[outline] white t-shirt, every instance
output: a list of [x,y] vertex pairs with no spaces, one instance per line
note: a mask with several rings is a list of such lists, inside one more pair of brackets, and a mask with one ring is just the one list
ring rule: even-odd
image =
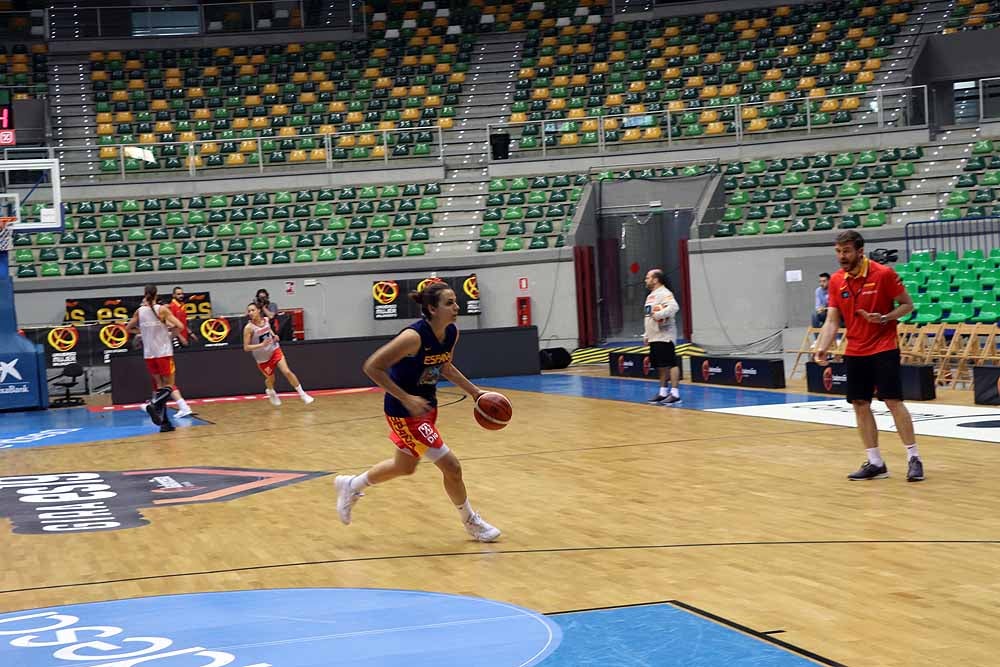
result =
[[256,325],[251,321],[247,323],[252,330],[251,344],[267,343],[262,347],[251,351],[255,360],[259,363],[265,363],[270,360],[275,351],[279,348],[278,338],[274,333],[268,317],[264,317],[260,326]]
[[142,338],[143,352],[144,358],[173,357],[172,335],[167,326],[159,319],[160,309],[166,306],[156,305],[152,308],[144,304],[138,309],[138,323]]
[[660,286],[649,293],[645,302],[644,335],[649,342],[673,342],[676,338],[676,326],[674,317],[679,310],[679,305],[670,291],[664,286]]

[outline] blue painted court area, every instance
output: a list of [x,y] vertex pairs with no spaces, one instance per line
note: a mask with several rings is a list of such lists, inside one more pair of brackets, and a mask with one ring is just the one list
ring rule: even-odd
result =
[[817,664],[780,647],[721,625],[668,603],[559,614],[550,616],[562,629],[563,641],[555,653],[542,663],[542,667],[604,667],[611,665],[618,667],[681,667],[797,667]]
[[[152,424],[146,412],[140,409],[111,411],[98,413],[89,411],[86,407],[32,411],[10,412],[0,414],[0,450],[56,445],[76,444],[154,434],[159,434],[159,427]],[[170,409],[171,419],[176,427],[181,428],[203,425],[209,423],[192,416],[181,419],[173,417],[176,411]]]
[[[477,384],[493,388],[508,389],[558,395],[644,403],[656,392],[658,385],[654,382],[618,378],[556,374],[483,378],[476,380]],[[830,397],[813,396],[793,393],[698,384],[682,384],[681,389],[682,403],[674,406],[650,406],[657,409],[694,409],[698,410],[830,400]]]
[[541,663],[560,643],[560,626],[544,616],[516,606],[478,598],[415,591],[360,589],[281,589],[180,595],[52,607],[46,609],[0,614],[0,664],[21,667],[56,667],[81,664],[124,665],[143,663],[165,667],[208,665],[299,667],[437,667],[452,665],[467,667],[527,667]]

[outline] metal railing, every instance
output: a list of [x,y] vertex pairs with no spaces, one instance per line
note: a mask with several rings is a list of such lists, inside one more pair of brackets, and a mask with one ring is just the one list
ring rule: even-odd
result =
[[992,248],[1000,248],[1000,218],[974,218],[976,219],[941,220],[910,222],[904,225],[904,232],[907,260],[916,252],[928,250],[938,252],[955,250],[960,258],[966,250],[981,250],[987,255]]
[[[628,114],[552,119],[508,123],[491,123],[486,126],[487,140],[495,131],[521,127],[538,127],[534,135],[538,137],[538,148],[521,148],[517,141],[517,155],[511,154],[512,159],[546,157],[550,151],[557,150],[560,155],[569,155],[574,149],[603,154],[608,152],[609,144],[625,147],[654,141],[669,148],[676,144],[689,145],[709,139],[728,138],[739,145],[754,140],[773,140],[776,135],[803,134],[808,136],[822,130],[837,129],[842,133],[847,128],[878,130],[926,127],[928,114],[928,90],[926,86],[909,86],[877,90],[867,94],[849,93],[760,102],[691,107],[681,110],[645,111]],[[788,127],[755,129],[750,123],[766,117],[761,112],[767,108],[779,108],[788,104],[801,105],[794,114],[781,116],[787,119],[792,116],[797,122]],[[679,120],[690,113],[712,119],[698,122],[718,123],[722,130],[685,136],[679,128]],[[547,136],[581,132],[567,129],[574,125],[593,128],[582,132],[597,133],[596,141],[548,146]],[[869,122],[860,122],[856,119],[842,123],[833,123],[829,116],[843,110],[874,114]],[[609,132],[639,129],[639,137],[608,141]],[[823,101],[833,101],[836,107],[822,112]],[[857,99],[857,104],[850,103],[851,109],[844,109],[842,100]],[[516,137],[512,136],[511,147],[515,147]],[[491,153],[488,161],[494,161]]]
[[244,1],[177,4],[162,6],[149,6],[111,5],[94,7],[58,6],[45,10],[48,17],[49,37],[56,40],[85,38],[169,36],[199,34],[217,34],[346,27],[330,25],[309,25],[303,0],[242,0]]
[[[320,167],[328,171],[355,169],[362,164],[387,164],[411,159],[432,159],[443,163],[446,153],[442,127],[436,125],[430,127],[384,130],[338,132],[334,134],[314,134],[223,140],[219,139],[152,143],[118,144],[107,146],[55,146],[8,148],[3,150],[4,160],[44,157],[60,159],[63,175],[115,177],[119,180],[137,179],[143,175],[186,172],[192,179],[201,173],[223,169],[253,169],[260,173],[304,166]],[[393,155],[393,149],[399,145],[417,145],[415,134],[431,133],[430,152],[426,155]],[[383,156],[334,158],[334,149],[341,148],[349,152],[360,145],[371,150],[383,146]],[[304,139],[316,140],[313,148],[279,148],[286,139],[298,142]],[[169,169],[158,163],[168,157],[177,157],[184,164],[181,169]],[[116,160],[116,172],[93,169],[94,165],[110,159]],[[210,166],[205,163],[210,155],[223,155],[223,164]],[[88,173],[70,169],[72,162],[90,164]],[[115,158],[99,158],[101,149],[114,148]],[[304,150],[307,159],[292,161],[290,152]],[[285,155],[285,161],[271,161],[270,154],[281,150]],[[243,155],[242,164],[231,163],[225,158],[229,155]],[[158,165],[147,168],[147,157],[154,157]],[[162,155],[165,147],[172,147],[167,155]],[[222,150],[230,143],[235,150]],[[81,153],[83,157],[74,160],[72,156]],[[143,155],[143,151],[151,151],[153,156]],[[247,159],[247,155],[255,155],[256,159]],[[133,163],[139,168],[129,168]],[[268,143],[276,144],[273,149]]]

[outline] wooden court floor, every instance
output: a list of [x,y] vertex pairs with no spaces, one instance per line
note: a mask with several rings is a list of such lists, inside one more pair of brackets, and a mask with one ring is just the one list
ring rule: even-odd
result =
[[345,528],[336,518],[332,473],[359,472],[392,452],[377,393],[321,397],[309,408],[290,398],[279,410],[259,402],[199,406],[198,413],[213,424],[150,437],[0,452],[3,476],[83,470],[109,471],[181,466],[217,466],[329,472],[327,476],[226,502],[142,510],[152,524],[134,529],[67,535],[20,535],[0,529],[0,611],[162,594],[261,588],[328,586],[418,589],[481,596],[549,612],[676,599],[761,632],[781,631],[780,639],[846,665],[996,665],[1000,638],[1000,449],[990,443],[922,437],[920,444],[929,479],[921,484],[906,484],[903,450],[894,435],[882,434],[893,478],[854,484],[844,478],[864,459],[854,431],[838,427],[510,391],[516,418],[504,432],[485,432],[474,423],[470,401],[443,391],[439,427],[462,460],[473,506],[505,533],[493,546],[469,542],[432,466],[424,465],[414,476],[371,489],[355,508],[354,524]]

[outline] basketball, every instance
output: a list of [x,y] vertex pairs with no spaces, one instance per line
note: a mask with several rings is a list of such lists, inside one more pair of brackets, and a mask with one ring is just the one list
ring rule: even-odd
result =
[[495,392],[487,392],[477,397],[474,408],[474,415],[478,423],[484,428],[490,430],[500,430],[508,424],[512,415],[512,407],[510,401],[502,394]]

